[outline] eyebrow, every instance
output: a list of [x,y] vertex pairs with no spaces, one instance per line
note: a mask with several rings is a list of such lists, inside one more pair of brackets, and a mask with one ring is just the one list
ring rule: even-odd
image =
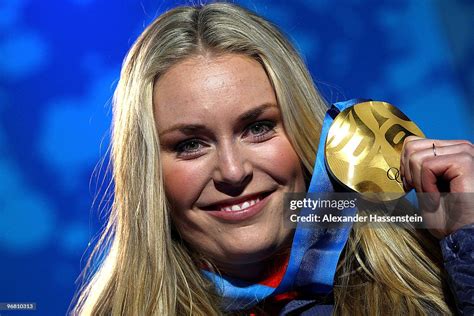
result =
[[[269,103],[265,103],[258,106],[246,112],[245,112],[238,116],[237,120],[239,123],[243,123],[251,121],[257,118],[269,108],[279,108],[276,104]],[[206,129],[206,126],[201,124],[194,124],[178,123],[163,131],[158,135],[160,136],[177,130],[185,134],[193,134]]]

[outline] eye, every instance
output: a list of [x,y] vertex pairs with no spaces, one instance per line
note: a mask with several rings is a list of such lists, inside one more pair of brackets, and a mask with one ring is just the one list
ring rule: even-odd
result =
[[179,143],[175,148],[176,153],[180,156],[185,157],[194,156],[198,156],[202,150],[205,146],[204,145],[200,140],[196,139],[190,139]]
[[253,141],[263,141],[265,140],[275,132],[274,127],[275,127],[275,123],[270,121],[259,121],[249,125],[246,129],[245,136],[251,137]]

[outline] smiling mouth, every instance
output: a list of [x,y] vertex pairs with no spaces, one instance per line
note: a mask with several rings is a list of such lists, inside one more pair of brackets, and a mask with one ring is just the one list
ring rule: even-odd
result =
[[225,202],[215,203],[203,208],[205,210],[211,211],[232,212],[236,212],[243,211],[253,206],[258,203],[262,200],[269,195],[275,191],[270,191],[268,192],[264,192],[246,196],[241,198],[233,199]]

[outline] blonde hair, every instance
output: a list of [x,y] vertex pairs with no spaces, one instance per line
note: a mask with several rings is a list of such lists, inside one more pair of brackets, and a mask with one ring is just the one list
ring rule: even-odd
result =
[[[242,54],[261,62],[275,90],[287,133],[309,176],[311,172],[326,106],[316,90],[307,69],[296,51],[274,25],[250,12],[232,4],[217,3],[198,7],[179,7],[159,16],[139,37],[126,57],[114,97],[113,126],[111,147],[114,187],[114,200],[107,225],[84,271],[84,283],[77,295],[71,314],[116,315],[221,315],[218,298],[211,283],[200,273],[196,257],[183,241],[175,234],[169,216],[170,212],[165,195],[160,160],[159,142],[153,115],[152,91],[156,80],[179,61],[201,54]],[[390,226],[379,230],[361,229],[353,232],[340,265],[335,292],[337,312],[348,313],[352,310],[375,315],[384,307],[400,304],[397,310],[422,313],[427,307],[444,312],[450,312],[443,299],[441,271],[438,264],[426,251],[426,244],[412,231],[398,231]],[[94,268],[97,261],[100,265]]]

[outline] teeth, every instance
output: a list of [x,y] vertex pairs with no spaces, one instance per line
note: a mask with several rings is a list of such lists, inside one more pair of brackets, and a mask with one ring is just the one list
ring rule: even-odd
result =
[[231,211],[240,211],[241,209],[241,207],[237,205],[233,205],[231,209],[233,210]]
[[259,202],[261,200],[258,198],[254,200],[247,201],[241,204],[236,204],[234,205],[221,208],[221,211],[228,211],[226,212],[233,211],[240,211],[252,206]]

